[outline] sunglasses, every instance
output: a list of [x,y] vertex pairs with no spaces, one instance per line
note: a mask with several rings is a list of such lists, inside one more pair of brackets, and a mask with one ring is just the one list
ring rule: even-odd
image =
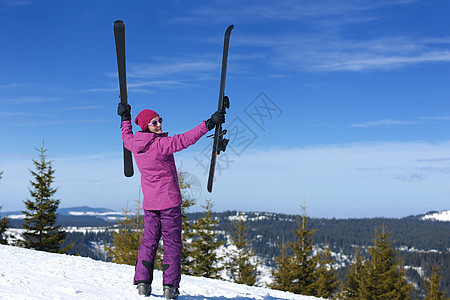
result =
[[164,119],[160,118],[159,119],[154,121],[148,124],[151,125],[154,127],[156,127],[159,121],[159,124],[162,124],[163,120]]

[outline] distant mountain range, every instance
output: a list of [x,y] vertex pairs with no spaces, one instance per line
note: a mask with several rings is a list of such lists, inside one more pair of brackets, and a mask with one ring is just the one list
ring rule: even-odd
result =
[[[57,212],[59,216],[70,217],[83,217],[85,220],[87,216],[88,217],[95,218],[110,222],[115,222],[119,218],[123,218],[125,215],[125,213],[121,211],[116,211],[111,209],[105,208],[94,208],[86,206],[79,206],[81,207],[59,208]],[[409,219],[413,218],[414,219],[438,221],[450,222],[450,210],[444,210],[442,211],[431,211],[424,214],[412,216],[404,217]],[[24,214],[20,211],[12,211],[10,212],[2,212],[0,216],[7,216],[10,220],[19,219],[17,220],[24,219]]]
[[[125,213],[120,211],[116,211],[106,208],[94,208],[86,206],[80,206],[82,207],[60,208],[56,212],[61,216],[84,217],[92,217],[101,219],[107,221],[115,221],[119,218],[124,217]],[[8,219],[24,219],[25,215],[20,211],[13,211],[9,212],[4,212],[0,215],[10,218]]]
[[[65,227],[102,227],[114,225],[119,218],[124,218],[125,214],[124,212],[112,210],[107,208],[94,208],[86,206],[80,206],[82,207],[61,208],[57,210],[58,216],[57,223]],[[9,220],[9,226],[15,228],[21,228],[25,215],[20,211],[11,211],[9,212],[1,212],[1,217],[6,216]]]

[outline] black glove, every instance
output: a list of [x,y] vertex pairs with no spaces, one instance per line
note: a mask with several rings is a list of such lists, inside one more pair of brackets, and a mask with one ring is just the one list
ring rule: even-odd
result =
[[225,113],[227,113],[223,110],[224,111],[217,111],[212,115],[210,119],[209,119],[205,122],[208,130],[211,130],[217,125],[225,122]]
[[126,121],[131,119],[131,107],[129,104],[125,105],[121,103],[118,104],[118,109],[117,113],[120,117],[121,115],[121,121]]

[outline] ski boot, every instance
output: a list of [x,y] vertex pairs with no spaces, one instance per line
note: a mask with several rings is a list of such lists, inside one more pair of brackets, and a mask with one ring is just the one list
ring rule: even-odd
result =
[[163,288],[164,299],[169,299],[169,300],[173,299],[177,299],[179,294],[179,290],[172,285],[164,285]]
[[151,284],[149,283],[142,282],[137,284],[138,293],[139,295],[150,296],[151,292]]

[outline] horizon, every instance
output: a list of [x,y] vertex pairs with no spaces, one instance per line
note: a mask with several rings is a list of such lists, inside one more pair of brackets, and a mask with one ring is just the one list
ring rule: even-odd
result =
[[[442,210],[440,211],[428,211],[420,214],[414,215],[410,215],[399,217],[385,217],[381,216],[369,217],[351,217],[341,218],[313,217],[306,215],[310,219],[369,219],[403,219],[413,217],[429,216],[437,214],[443,214],[448,215],[450,214],[450,210]],[[78,209],[83,208],[95,210],[109,210],[105,213],[114,213],[123,214],[122,209],[118,210],[113,209],[106,207],[74,206],[76,207],[59,207],[56,211],[61,210]],[[228,210],[223,211],[212,211],[212,213],[216,213],[218,214],[232,212],[242,213],[269,214],[282,214],[290,216],[298,216],[302,214],[284,213],[275,212],[267,211],[246,211]],[[5,216],[9,218],[11,214],[16,213],[21,213],[21,211],[1,211],[0,216]],[[187,214],[194,213],[200,213],[203,211],[190,211],[186,211]],[[427,218],[433,221],[439,221],[432,218]],[[16,215],[16,219],[21,219],[17,217],[19,215]],[[95,217],[97,215],[90,215]],[[77,216],[76,214],[72,216]],[[139,209],[142,210],[142,208]]]
[[123,176],[120,118],[116,113],[119,93],[113,30],[113,22],[118,19],[125,21],[128,94],[133,119],[143,108],[152,108],[164,118],[163,130],[173,135],[185,132],[208,118],[217,108],[224,31],[231,23],[235,26],[231,36],[225,93],[231,100],[224,127],[230,140],[227,151],[220,156],[212,195],[206,192],[206,184],[212,141],[204,137],[188,149],[175,154],[176,166],[189,174],[199,199],[193,210],[201,211],[206,199],[212,199],[215,210],[256,210],[286,213],[297,211],[305,197],[309,216],[329,218],[368,217],[399,217],[449,209],[450,186],[450,20],[446,13],[450,8],[450,2],[417,0],[383,0],[372,3],[329,1],[233,1],[216,3],[166,1],[162,3],[124,3],[114,0],[104,3],[81,1],[71,3],[5,0],[0,2],[0,15],[7,27],[4,33],[4,46],[0,50],[0,96],[3,106],[0,116],[2,144],[0,151],[0,205],[3,211],[22,210],[27,199],[32,161],[38,157],[37,150],[43,143],[56,171],[54,186],[59,188],[55,196],[63,206],[89,205],[122,208],[139,197],[139,173],[135,165],[135,174],[131,179]]

